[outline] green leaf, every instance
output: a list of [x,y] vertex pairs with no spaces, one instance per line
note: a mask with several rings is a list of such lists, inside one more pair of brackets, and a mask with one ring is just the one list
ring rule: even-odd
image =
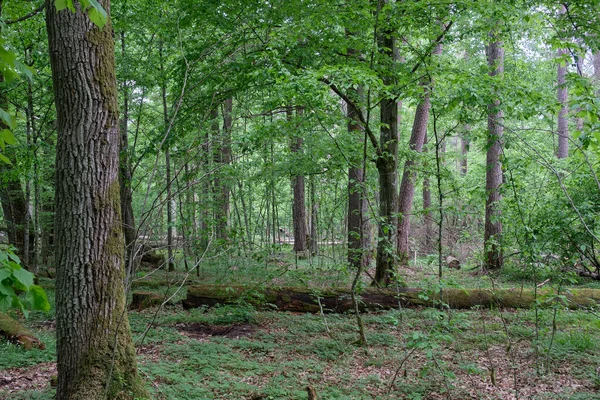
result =
[[37,285],[32,285],[27,295],[28,299],[30,302],[32,309],[38,310],[46,312],[50,310],[50,304],[48,300],[47,296],[43,288]]
[[2,161],[10,165],[12,165],[12,163],[7,157],[0,153],[0,161]]
[[12,145],[16,144],[16,140],[13,134],[10,130],[6,129],[4,129],[0,131],[0,140],[5,142],[7,144]]
[[16,297],[16,295],[12,287],[11,286],[7,286],[1,283],[0,284],[0,295],[2,295],[10,297]]
[[21,262],[20,258],[13,252],[11,251],[10,250],[7,254],[9,259],[13,261],[18,264],[22,263]]
[[28,291],[33,284],[34,280],[34,275],[30,272],[24,269],[25,268],[21,268],[13,271],[13,275],[19,283],[20,282],[26,289]]
[[4,280],[12,275],[12,273],[10,270],[4,269],[0,269],[0,286]]
[[0,108],[0,119],[4,121],[9,127],[11,129],[15,129],[16,127],[16,117],[10,114],[4,110]]
[[80,0],[83,8],[88,11],[88,15],[91,21],[97,26],[101,29],[103,28],[107,21],[107,13],[101,5],[97,0]]
[[70,11],[75,12],[75,8],[73,2],[73,0],[55,0],[55,6],[58,12],[68,8]]

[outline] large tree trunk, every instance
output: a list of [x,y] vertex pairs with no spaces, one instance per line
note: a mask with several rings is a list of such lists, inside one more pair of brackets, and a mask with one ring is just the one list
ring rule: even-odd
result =
[[[486,191],[487,197],[486,201],[484,242],[486,255],[485,264],[486,269],[500,269],[503,264],[502,250],[500,241],[502,230],[500,203],[501,197],[500,189],[503,180],[502,165],[500,159],[502,148],[503,124],[503,112],[500,108],[500,100],[494,98],[488,107],[488,129],[486,167]],[[490,69],[489,74],[492,77],[502,76],[504,69],[504,54],[503,43],[497,40],[495,36],[491,34],[491,42],[487,47],[487,56]]]
[[[136,359],[126,311],[126,299],[124,289],[124,241],[122,227],[119,176],[119,126],[113,38],[110,20],[102,30],[93,24],[76,3],[77,13],[66,10],[57,11],[53,3],[49,3],[46,16],[58,128],[56,168],[56,321],[58,382],[57,399],[94,399],[142,397],[146,395],[137,375]],[[105,10],[110,11],[110,0],[99,0]]]
[[[398,200],[397,175],[398,153],[398,108],[397,101],[392,98],[383,98],[380,104],[380,119],[381,123],[378,155],[376,161],[379,179],[379,214],[380,220],[378,230],[378,239],[376,265],[376,270],[374,280],[374,284],[386,285],[391,282],[392,275],[395,271],[395,254]],[[378,43],[381,53],[388,58],[390,62],[394,62],[395,39],[393,33],[389,27],[385,27],[378,38]],[[387,85],[393,84],[395,78],[388,73],[384,73],[383,81]],[[386,0],[379,0],[378,5],[379,9],[383,9]]]
[[[305,178],[301,175],[293,175],[292,180],[293,198],[292,211],[294,235],[294,245],[293,250],[297,253],[304,253],[308,250],[307,233],[305,198]],[[303,138],[295,134],[292,134],[291,153],[302,153],[303,149]],[[290,107],[288,107],[288,119],[292,119],[292,112]],[[301,109],[297,108],[296,114],[298,116],[302,115]]]

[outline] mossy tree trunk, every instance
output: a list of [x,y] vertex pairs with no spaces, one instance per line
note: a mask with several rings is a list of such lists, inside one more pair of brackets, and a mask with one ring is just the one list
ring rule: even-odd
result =
[[[374,282],[379,285],[388,285],[391,281],[392,275],[395,271],[395,251],[397,227],[398,195],[398,178],[397,174],[398,156],[398,107],[396,99],[388,97],[382,99],[380,103],[380,131],[379,148],[377,152],[376,164],[379,180],[379,219],[376,267]],[[391,86],[396,82],[393,73],[388,71],[395,61],[394,53],[395,47],[395,40],[394,33],[389,25],[390,21],[386,21],[386,26],[382,27],[378,40],[381,55],[389,62],[382,65],[387,71],[382,71],[384,84]],[[388,0],[378,0],[379,11],[383,9]]]
[[[145,393],[137,374],[136,359],[125,308],[126,304],[124,289],[124,241],[122,227],[119,176],[119,127],[113,39],[110,21],[101,29],[95,26],[76,3],[77,12],[67,10],[57,11],[52,2],[48,4],[46,17],[58,128],[56,168],[56,253],[57,279],[56,283],[57,357],[58,376],[57,399],[94,399],[142,397]],[[109,12],[110,0],[100,0],[101,5]]]

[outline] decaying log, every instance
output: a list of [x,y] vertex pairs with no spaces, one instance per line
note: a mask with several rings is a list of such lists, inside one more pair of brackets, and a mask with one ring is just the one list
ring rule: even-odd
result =
[[596,280],[600,280],[600,273],[591,272],[586,270],[579,270],[578,273],[579,276],[586,277]]
[[164,296],[156,293],[139,291],[140,292],[133,292],[132,297],[132,301],[129,307],[130,310],[137,310],[139,311],[144,309],[162,304]]
[[[187,298],[183,300],[183,307],[187,309],[197,307],[228,303],[232,303],[242,298],[257,307],[275,307],[280,311],[320,312],[317,294],[325,312],[344,312],[354,309],[349,289],[323,290],[319,291],[298,287],[286,287],[254,288],[236,285],[195,285],[187,288]],[[448,288],[443,291],[442,298],[444,303],[455,309],[467,309],[478,306],[508,308],[530,308],[535,302],[533,289],[464,289]],[[422,289],[415,288],[385,289],[370,287],[364,289],[360,294],[360,308],[364,311],[396,308],[400,305],[407,306],[434,306],[439,303],[439,293],[430,293]],[[564,306],[572,309],[600,304],[600,289],[573,289],[565,295],[569,302]],[[542,305],[550,305],[558,298],[551,289],[538,290],[538,300],[542,300]]]
[[19,345],[28,350],[35,348],[43,350],[45,349],[45,344],[36,337],[28,330],[17,321],[5,314],[0,312],[0,335],[4,337],[8,340]]

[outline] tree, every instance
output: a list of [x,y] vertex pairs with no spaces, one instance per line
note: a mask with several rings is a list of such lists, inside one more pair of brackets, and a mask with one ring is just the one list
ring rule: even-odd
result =
[[[500,204],[501,196],[500,189],[503,179],[502,164],[500,158],[502,150],[503,122],[503,113],[497,93],[493,93],[488,109],[487,145],[486,168],[486,198],[484,240],[486,254],[485,265],[487,269],[500,269],[503,264],[502,250],[499,242],[502,228]],[[486,48],[489,70],[488,74],[492,79],[501,77],[504,71],[504,53],[503,42],[498,39],[497,33],[493,32],[490,36],[490,42]]]
[[[405,162],[400,188],[398,204],[398,216],[397,251],[401,265],[407,265],[408,261],[410,226],[410,216],[414,195],[416,175],[415,166],[415,161],[413,157],[409,157]],[[424,94],[416,109],[409,145],[410,150],[421,154],[425,142],[431,104],[430,98],[433,87],[433,80],[430,78],[424,80]],[[442,45],[438,44],[435,48],[433,55],[439,55],[442,51]]]
[[[72,10],[47,7],[46,19],[58,126],[56,169],[56,263],[57,267],[56,292],[58,399],[78,399],[131,398],[145,395],[137,374],[136,360],[125,307],[126,303],[124,288],[124,253],[119,180],[119,124],[113,41],[110,19],[102,29],[95,25],[82,11],[81,5],[76,3]],[[100,4],[108,12],[110,8],[110,0],[101,0]]]
[[[294,250],[297,254],[300,253],[304,254],[308,250],[307,235],[308,234],[306,220],[305,191],[305,180],[303,175],[295,174],[292,178],[292,186],[293,196],[292,213],[294,232]],[[291,142],[290,149],[292,153],[301,154],[303,150],[303,138],[296,133],[298,127],[294,126]],[[288,121],[293,121],[293,107],[287,107],[286,110]],[[296,107],[296,116],[300,118],[303,114],[302,107]]]
[[[568,90],[566,82],[567,66],[565,57],[568,55],[568,49],[564,48],[560,48],[557,52],[558,61],[557,72],[557,98],[560,108],[557,119],[558,144],[557,153],[557,158],[561,159],[568,157],[569,141],[568,119],[567,117],[568,109]],[[566,11],[565,5],[561,5],[560,15],[564,14]]]

